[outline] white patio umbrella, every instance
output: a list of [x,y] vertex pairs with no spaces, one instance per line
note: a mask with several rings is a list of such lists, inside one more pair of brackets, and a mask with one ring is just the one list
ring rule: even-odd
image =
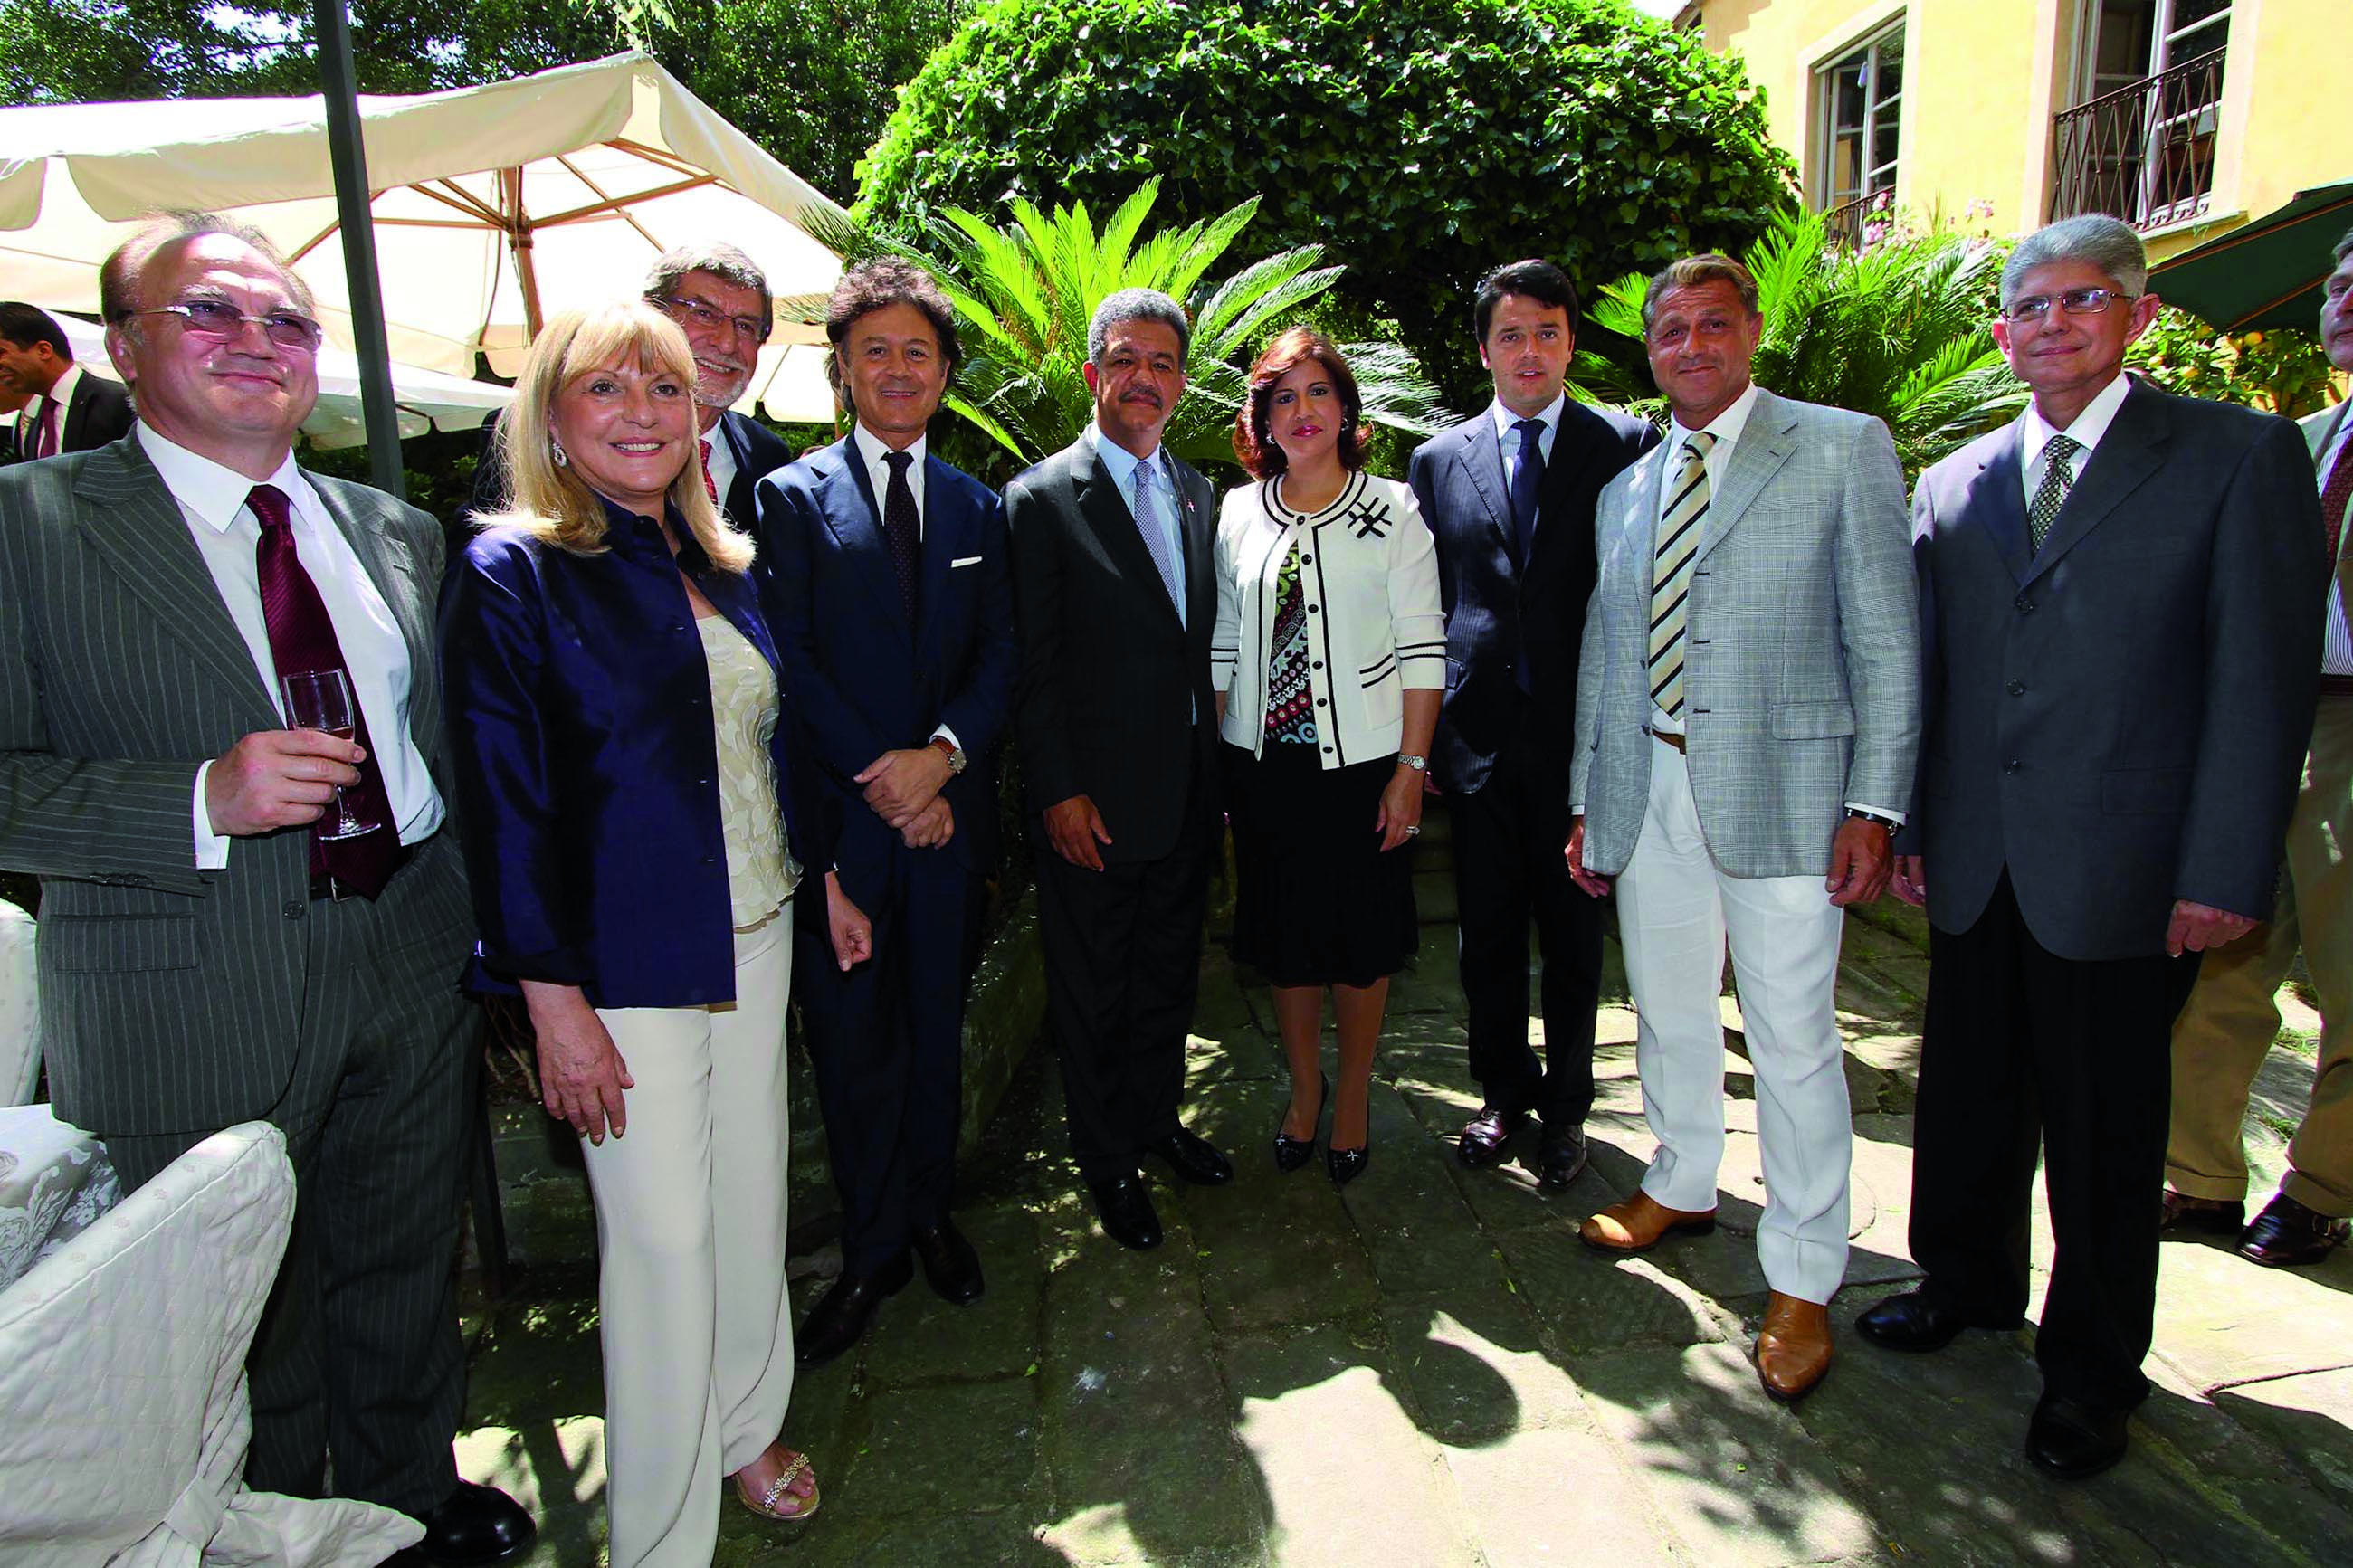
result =
[[[405,439],[431,430],[452,431],[476,428],[512,400],[512,389],[494,383],[464,379],[396,363],[390,366],[401,435]],[[357,446],[366,441],[357,363],[351,352],[327,344],[318,356],[319,400],[302,430],[312,445],[324,448]],[[70,316],[57,317],[84,373],[111,381],[120,381],[106,352],[101,327]]]
[[[512,375],[543,320],[568,306],[638,292],[653,258],[677,244],[722,238],[744,249],[764,268],[780,302],[806,313],[839,279],[840,258],[809,235],[804,224],[841,210],[760,149],[643,53],[630,53],[470,89],[359,100],[389,347],[394,362],[471,378],[480,353],[497,374]],[[311,283],[332,342],[351,347],[350,315],[321,97],[44,106],[0,110],[0,296],[95,314],[97,263],[151,211],[185,206],[231,212],[270,235]],[[822,378],[823,333],[784,310],[754,382],[774,418],[824,422],[834,413]]]

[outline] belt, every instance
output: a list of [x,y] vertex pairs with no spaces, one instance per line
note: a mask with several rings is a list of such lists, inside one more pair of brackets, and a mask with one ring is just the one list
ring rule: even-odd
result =
[[[310,884],[310,897],[313,901],[327,900],[340,902],[349,899],[369,897],[355,887],[339,880],[332,873],[322,870],[312,874]],[[410,860],[413,853],[410,847],[404,845],[399,847],[393,863],[393,874],[397,874]]]
[[1656,730],[1645,725],[1645,732],[1680,752],[1686,752],[1687,739],[1684,734]]
[[2325,697],[2341,697],[2353,696],[2353,676],[2323,673],[2319,678],[2319,694]]

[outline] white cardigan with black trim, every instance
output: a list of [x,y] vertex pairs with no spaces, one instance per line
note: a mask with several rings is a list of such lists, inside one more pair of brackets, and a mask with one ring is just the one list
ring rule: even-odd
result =
[[1263,744],[1265,689],[1282,565],[1297,542],[1312,652],[1310,675],[1322,767],[1332,769],[1394,754],[1400,747],[1404,689],[1442,689],[1445,677],[1443,616],[1433,539],[1409,489],[1401,483],[1356,472],[1334,502],[1309,515],[1282,505],[1277,478],[1238,489],[1225,495],[1214,546],[1219,603],[1211,646],[1213,688],[1229,694],[1220,731],[1225,740],[1259,756]]

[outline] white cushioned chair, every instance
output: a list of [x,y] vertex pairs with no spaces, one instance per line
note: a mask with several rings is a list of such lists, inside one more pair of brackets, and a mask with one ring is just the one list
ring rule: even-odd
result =
[[36,923],[32,916],[15,904],[0,899],[0,1105],[31,1104],[38,1080],[41,1060],[37,983],[36,975]]

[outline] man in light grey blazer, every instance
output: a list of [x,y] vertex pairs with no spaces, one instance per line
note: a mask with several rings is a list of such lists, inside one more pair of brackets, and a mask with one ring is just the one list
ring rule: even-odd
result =
[[[423,1521],[422,1562],[502,1563],[530,1545],[533,1521],[503,1493],[459,1481],[450,1446],[464,1392],[453,1283],[462,1167],[479,1050],[476,1025],[456,988],[472,930],[460,858],[444,814],[447,772],[431,620],[443,542],[434,519],[374,490],[302,472],[290,443],[315,401],[318,331],[308,291],[257,233],[203,214],[151,224],[106,263],[101,288],[111,357],[133,390],[138,423],[111,445],[0,472],[0,866],[41,877],[39,972],[45,1047],[58,1113],[101,1135],[127,1186],[142,1184],[216,1130],[257,1118],[283,1129],[299,1185],[292,1233],[248,1360],[254,1426],[246,1475],[255,1489],[304,1495],[333,1490],[406,1511]],[[342,679],[354,700],[352,739],[290,725],[281,676]],[[356,831],[334,837],[339,789]]]
[[1762,326],[1754,279],[1733,259],[1708,254],[1678,261],[1652,279],[1644,304],[1647,356],[1675,416],[1667,439],[1605,489],[1597,512],[1598,583],[1587,617],[1579,675],[1567,864],[1579,887],[1598,898],[1615,882],[1627,974],[1639,1016],[1638,1060],[1646,1115],[1660,1146],[1638,1192],[1588,1219],[1579,1238],[1604,1253],[1641,1253],[1672,1233],[1712,1230],[1724,1131],[1719,987],[1728,937],[1755,1075],[1767,1201],[1757,1244],[1771,1295],[1755,1352],[1761,1385],[1785,1402],[1804,1396],[1827,1372],[1832,1351],[1827,1308],[1846,1260],[1851,1120],[1832,994],[1845,906],[1878,897],[1890,873],[1890,833],[1910,795],[1919,716],[1916,616],[1900,469],[1887,429],[1873,418],[1774,396],[1750,378]]
[[1995,337],[2033,398],[2021,416],[1934,466],[1918,481],[1914,512],[1926,641],[1925,735],[1916,808],[1905,831],[1894,889],[1927,909],[1932,951],[1915,1122],[1910,1247],[1926,1279],[1858,1318],[1863,1337],[1894,1351],[1935,1352],[1967,1329],[2014,1330],[2030,1302],[2031,1195],[2042,1154],[2054,1247],[2035,1348],[2044,1389],[2026,1431],[2029,1461],[2061,1479],[2092,1476],[2125,1455],[2127,1415],[2145,1398],[2158,1267],[2156,1214],[2167,1144],[2169,1032],[2206,951],[2241,937],[2272,909],[2284,835],[2314,718],[2326,579],[2317,491],[2306,447],[2292,423],[2249,409],[2171,396],[2124,374],[2125,353],[2158,313],[2140,237],[2112,216],[2063,219],[2021,240],[2005,265]]

